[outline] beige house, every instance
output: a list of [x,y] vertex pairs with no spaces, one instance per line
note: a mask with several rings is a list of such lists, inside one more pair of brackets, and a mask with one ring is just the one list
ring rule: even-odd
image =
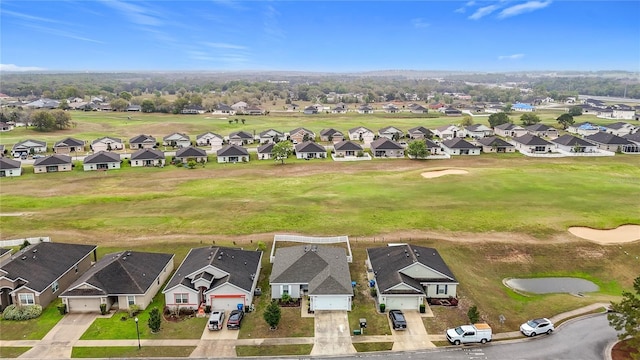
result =
[[107,137],[103,137],[95,140],[91,143],[91,148],[95,154],[101,151],[115,151],[124,149],[124,144],[120,138]]
[[56,154],[70,154],[80,152],[85,152],[85,141],[73,138],[66,138],[66,139],[59,141],[55,143],[53,149]]
[[291,140],[294,145],[297,144],[302,143],[306,141],[314,141],[315,139],[315,133],[310,130],[303,128],[297,128],[295,129],[290,131],[289,134],[289,140]]
[[71,171],[73,167],[71,157],[67,155],[61,155],[55,154],[45,157],[36,159],[33,165],[34,173],[47,173],[56,172]]

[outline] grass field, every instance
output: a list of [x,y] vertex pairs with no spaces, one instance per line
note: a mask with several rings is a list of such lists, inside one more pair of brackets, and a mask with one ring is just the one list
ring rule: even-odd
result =
[[156,357],[169,358],[187,358],[193,351],[196,348],[192,346],[150,346],[139,349],[136,347],[73,347],[71,355],[71,358],[152,358]]
[[[5,320],[0,316],[0,340],[39,340],[43,338],[62,318],[57,308],[57,306],[61,304],[61,300],[56,300],[46,307],[38,318],[24,321],[15,321]],[[4,349],[2,349],[3,354],[4,356]]]

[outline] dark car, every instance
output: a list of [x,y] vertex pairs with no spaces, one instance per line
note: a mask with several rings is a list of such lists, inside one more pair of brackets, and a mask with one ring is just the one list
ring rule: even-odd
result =
[[398,310],[390,310],[389,313],[389,318],[391,319],[392,325],[394,330],[406,330],[407,326],[406,320],[402,311]]
[[227,321],[227,328],[230,329],[240,329],[240,326],[244,315],[243,311],[239,310],[233,310],[230,314]]

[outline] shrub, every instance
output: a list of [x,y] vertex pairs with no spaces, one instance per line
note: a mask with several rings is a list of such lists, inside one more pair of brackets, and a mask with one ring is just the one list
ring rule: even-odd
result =
[[129,314],[129,317],[133,317],[137,315],[140,311],[140,309],[138,305],[132,304],[134,305],[130,305],[128,310]]
[[281,309],[275,301],[272,301],[265,310],[263,314],[264,319],[271,328],[276,328],[281,318]]
[[385,311],[386,305],[383,303],[382,302],[379,306],[380,312],[384,313]]
[[376,288],[370,288],[370,293],[372,297],[376,297],[377,296],[377,292]]
[[102,315],[106,315],[107,313],[107,304],[100,304],[100,311]]
[[40,316],[42,312],[42,307],[39,305],[30,305],[18,307],[14,304],[6,307],[3,313],[3,318],[6,320],[15,320],[19,321],[32,319]]
[[474,305],[470,307],[467,314],[470,322],[472,323],[476,323],[478,322],[480,318],[480,314],[478,310],[476,305]]
[[292,300],[291,299],[290,295],[286,294],[283,294],[281,298],[281,302],[284,303],[288,303]]
[[150,316],[148,321],[148,325],[152,332],[156,334],[159,330],[160,332],[161,324],[161,318],[159,308],[155,307],[150,311]]
[[58,305],[57,308],[60,314],[61,315],[65,315],[66,313],[66,304],[60,304],[62,305]]

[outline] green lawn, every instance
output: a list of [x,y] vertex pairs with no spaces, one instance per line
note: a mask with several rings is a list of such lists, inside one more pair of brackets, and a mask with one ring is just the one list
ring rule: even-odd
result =
[[62,318],[57,307],[61,302],[61,300],[56,300],[43,309],[41,316],[37,318],[24,321],[16,321],[4,320],[0,315],[0,340],[38,340],[43,338],[48,332],[52,328],[59,322]]
[[187,358],[196,348],[192,346],[149,346],[139,349],[136,347],[73,347],[71,357],[74,358],[151,358],[155,357],[168,358]]
[[236,346],[236,355],[242,357],[257,356],[284,356],[309,355],[313,347],[313,344],[297,344],[293,345],[275,345],[253,346]]
[[20,356],[32,348],[30,347],[4,347],[0,348],[0,358],[16,358]]
[[393,342],[376,342],[372,343],[353,343],[353,345],[357,352],[368,352],[385,351],[389,351],[391,350],[393,346]]

